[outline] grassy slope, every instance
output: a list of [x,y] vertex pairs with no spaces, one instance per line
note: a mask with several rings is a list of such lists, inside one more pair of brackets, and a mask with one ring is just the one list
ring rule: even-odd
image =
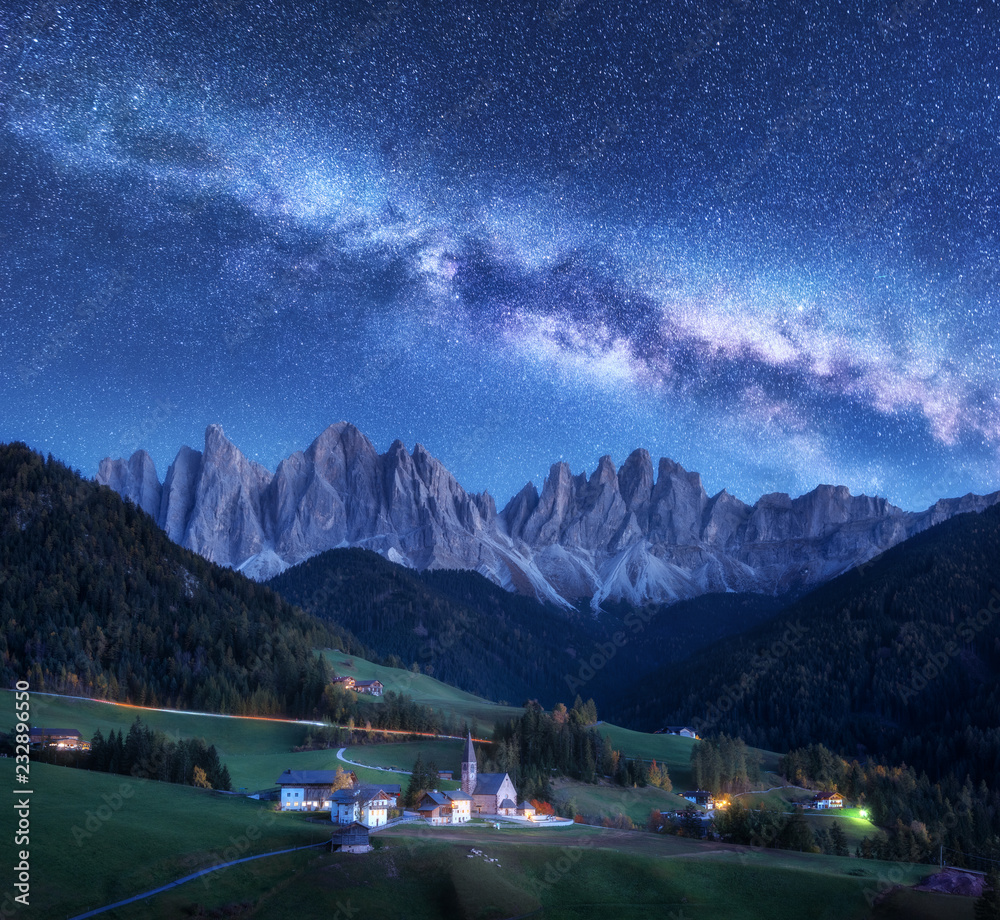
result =
[[[236,848],[235,857],[321,841],[329,832],[328,827],[306,822],[302,816],[277,814],[251,800],[235,796],[225,796],[188,787],[33,763],[30,768],[33,792],[31,811],[32,916],[59,917],[114,901],[170,881],[214,863],[227,849]],[[13,759],[0,760],[0,773],[7,788],[13,788]],[[3,834],[4,864],[13,866],[12,837]],[[93,834],[85,839],[74,833],[74,827]]]
[[[546,917],[600,917],[616,904],[616,917],[640,917],[670,905],[685,905],[690,917],[798,917],[859,918],[867,916],[863,889],[877,885],[880,864],[772,851],[753,853],[719,845],[643,834],[623,834],[578,827],[562,830],[493,829],[480,827],[423,831],[403,827],[385,835],[386,848],[365,859],[304,852],[231,869],[115,913],[115,917],[175,917],[196,904],[214,908],[238,902],[253,902],[260,918],[335,914],[339,904],[367,913],[396,911],[405,902],[412,917],[473,917],[512,916],[542,908]],[[184,787],[33,764],[32,852],[34,905],[39,916],[62,916],[156,886],[214,862],[228,847],[239,849],[238,856],[312,842],[328,834],[328,825],[312,824],[299,815],[276,815],[253,802]],[[958,916],[969,906],[961,899],[944,899],[912,893],[906,906],[930,918]],[[626,790],[580,787],[594,795],[616,796],[615,810],[635,811],[636,820],[649,812],[644,796],[665,796],[652,790]],[[133,793],[78,847],[72,827],[86,828],[87,812],[96,812],[124,784]],[[353,760],[375,753],[402,767],[419,746],[402,745],[352,747]],[[466,858],[470,845],[488,849],[504,867]],[[928,869],[904,866],[899,880],[910,885]],[[446,753],[455,742],[428,742],[424,754]],[[312,752],[295,757],[333,756],[334,752]],[[246,758],[289,757],[248,752]]]
[[[297,920],[303,916],[403,916],[411,918],[485,918],[518,916],[542,909],[544,918],[646,918],[650,916],[702,918],[739,918],[858,920],[869,915],[866,893],[877,892],[888,865],[833,858],[771,852],[753,854],[697,842],[577,828],[561,831],[532,831],[471,827],[441,832],[402,827],[379,835],[383,848],[365,857],[306,852],[224,871],[205,884],[188,885],[116,913],[118,919],[183,917],[198,905],[211,910],[239,902],[254,904],[254,916],[266,920]],[[930,920],[962,916],[972,903],[966,899],[942,899],[909,892],[913,904]],[[898,878],[905,884],[914,883],[925,871],[919,867],[903,867]],[[469,856],[473,846],[497,862]]]
[[[284,769],[333,769],[337,765],[335,750],[292,753],[291,748],[302,743],[308,727],[276,721],[244,718],[221,718],[195,713],[156,712],[123,705],[37,695],[33,696],[33,724],[78,728],[88,738],[99,728],[106,735],[113,730],[127,730],[136,717],[173,738],[200,737],[215,745],[230,771],[234,788],[263,789],[271,786]],[[361,658],[334,651],[324,652],[335,672],[361,679],[380,679],[387,690],[397,691],[477,728],[479,737],[489,737],[496,721],[519,717],[521,709],[496,705],[422,674],[378,665]],[[675,790],[681,791],[691,785],[689,759],[694,740],[675,736],[640,733],[602,722],[596,728],[627,756],[654,759],[668,767]],[[461,750],[449,741],[429,739],[414,745],[365,745],[352,747],[348,757],[359,762],[410,769],[419,750],[441,769],[460,770]],[[580,796],[596,807],[605,796],[582,786]],[[386,776],[356,768],[361,780],[387,781]],[[775,766],[777,755],[762,751],[765,769]],[[374,706],[382,705],[380,700],[364,700]],[[405,777],[392,779],[405,784]]]
[[[302,743],[308,727],[285,722],[247,718],[222,718],[196,713],[152,711],[126,705],[43,695],[36,693],[32,695],[32,725],[76,728],[89,740],[98,727],[106,737],[112,730],[123,730],[126,734],[137,716],[147,725],[174,738],[200,737],[215,745],[221,754],[248,753],[264,753],[287,749]],[[8,698],[0,695],[0,706]],[[13,712],[12,695],[8,710]]]
[[619,814],[627,815],[640,827],[644,827],[652,810],[666,811],[683,810],[689,803],[674,793],[661,790],[650,786],[642,788],[627,788],[608,783],[594,785],[561,779],[554,782],[554,800],[561,803],[575,803],[574,813],[592,816],[611,816]]
[[423,674],[416,674],[411,671],[374,664],[357,656],[349,656],[337,651],[325,651],[325,655],[334,671],[341,676],[350,676],[358,680],[379,679],[386,689],[405,694],[414,700],[475,726],[480,737],[490,734],[496,722],[519,717],[522,711],[519,707],[503,706],[488,701]]

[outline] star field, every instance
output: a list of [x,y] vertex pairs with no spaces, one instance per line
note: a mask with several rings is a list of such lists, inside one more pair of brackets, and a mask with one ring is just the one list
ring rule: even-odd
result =
[[724,488],[750,502],[770,490],[800,493],[827,481],[919,509],[941,497],[1000,488],[1000,371],[998,367],[1000,22],[994,5],[933,2],[780,5],[740,0],[722,4],[557,2],[441,5],[405,2],[318,5],[217,0],[202,5],[43,2],[26,11],[0,10],[0,440],[23,439],[92,475],[100,458],[148,448],[162,476],[180,443],[199,445],[204,426],[219,421],[235,444],[270,468],[336,420],[349,419],[383,450],[396,438],[427,445],[470,491],[488,488],[501,502],[559,458],[589,471],[606,452],[619,463],[638,445],[702,473],[710,494]]

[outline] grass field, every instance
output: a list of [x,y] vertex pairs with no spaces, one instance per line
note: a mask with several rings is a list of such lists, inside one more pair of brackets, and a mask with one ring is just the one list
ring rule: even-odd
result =
[[765,793],[747,793],[739,796],[738,801],[749,807],[756,807],[762,804],[767,804],[773,807],[788,810],[796,804],[800,804],[804,807],[813,800],[815,793],[812,791],[800,789],[793,787],[776,788]]
[[[302,815],[278,814],[256,801],[171,784],[31,763],[30,863],[32,867],[31,916],[63,917],[152,888],[219,861],[287,847],[310,844],[329,838],[329,825],[310,824]],[[4,864],[13,866],[12,834],[3,833]],[[6,759],[0,767],[7,788],[13,788],[13,759]]]
[[[260,753],[287,750],[302,743],[309,727],[288,722],[249,718],[222,718],[207,714],[150,710],[119,703],[109,703],[32,693],[31,721],[33,725],[76,728],[89,740],[98,728],[106,736],[113,730],[123,730],[126,734],[137,716],[146,724],[174,738],[202,738],[216,746],[221,755]],[[8,711],[13,712],[13,702]]]
[[[538,911],[544,918],[638,917],[738,918],[857,920],[869,916],[867,898],[889,883],[912,885],[929,872],[926,866],[902,866],[777,851],[755,851],[699,841],[574,826],[560,829],[475,824],[459,828],[395,827],[376,836],[381,848],[365,856],[306,851],[266,859],[223,870],[107,915],[110,919],[171,918],[243,905],[243,913],[263,920],[317,916],[405,915],[412,918],[502,918]],[[242,797],[32,763],[32,916],[61,918],[144,891],[221,861],[325,840],[330,826],[311,822],[304,815],[278,814]],[[927,920],[972,916],[970,900],[907,891],[886,901],[886,918],[917,917]],[[4,834],[3,858],[13,860],[10,835]],[[12,762],[1,767],[6,782],[12,784]],[[469,858],[473,846],[495,860]]]
[[[553,920],[565,918],[688,918],[692,920],[808,920],[858,920],[870,916],[869,900],[881,890],[890,870],[902,884],[912,884],[925,874],[925,869],[778,852],[753,853],[687,840],[576,827],[565,830],[473,827],[417,830],[404,826],[379,834],[380,849],[365,856],[303,852],[218,872],[208,884],[187,885],[115,913],[118,920],[170,918],[243,905],[245,913],[264,920],[300,920],[301,916],[405,916],[414,920],[448,917],[482,920],[531,914]],[[885,914],[937,920],[972,915],[970,901],[906,891],[908,913]]]
[[388,774],[384,772],[356,767],[338,760],[336,748],[295,753],[248,754],[224,758],[229,769],[234,789],[246,788],[252,791],[274,788],[276,779],[286,770],[335,770],[339,765],[346,771],[353,771],[362,782],[386,782],[399,783],[405,788],[408,777],[402,774]]
[[553,782],[555,803],[567,804],[572,803],[574,814],[612,816],[619,814],[627,815],[637,826],[644,827],[652,810],[666,811],[683,810],[689,803],[676,794],[651,787],[639,788],[628,788],[606,783],[594,785],[562,779]]
[[613,747],[631,757],[641,757],[648,761],[655,759],[658,763],[666,765],[674,788],[680,791],[692,787],[690,764],[691,751],[697,742],[691,739],[673,735],[661,735],[642,733],[603,722],[595,726],[601,735],[608,737]]
[[491,735],[496,722],[519,717],[523,711],[518,707],[499,705],[453,687],[426,675],[375,664],[357,656],[346,656],[343,652],[326,650],[324,654],[334,671],[340,676],[350,676],[358,680],[379,679],[386,690],[405,694],[414,700],[472,726],[479,737],[486,737]]
[[824,813],[809,811],[805,813],[810,827],[816,829],[824,828],[828,830],[832,828],[834,822],[839,823],[844,832],[849,847],[852,853],[864,837],[874,835],[877,831],[876,826],[866,819],[859,816],[856,809],[843,809],[841,813],[834,812]]
[[450,770],[460,778],[461,774],[461,764],[464,752],[464,743],[458,740],[440,739],[424,739],[420,741],[371,745],[356,745],[347,749],[345,756],[354,761],[380,767],[397,767],[407,772],[411,771],[419,754],[425,763],[432,761],[439,770]]
[[[208,714],[154,711],[132,706],[33,694],[32,724],[77,728],[89,739],[98,728],[106,735],[112,730],[127,730],[136,718],[174,738],[199,737],[216,746],[223,761],[229,766],[235,788],[259,789],[273,784],[274,755],[288,751],[290,768],[313,769],[329,752],[290,753],[293,747],[301,744],[309,727],[288,722],[249,718],[221,718]],[[387,689],[405,693],[415,700],[477,728],[478,738],[490,737],[495,721],[518,717],[523,710],[513,707],[503,707],[452,687],[426,675],[376,665],[364,659],[339,652],[324,652],[337,674],[349,674],[357,679],[380,679]],[[646,734],[601,722],[595,728],[627,756],[655,760],[667,766],[676,791],[691,787],[690,754],[695,741],[677,736]],[[427,755],[442,769],[460,769],[460,752],[453,762],[448,760],[450,748],[441,747],[441,753]],[[764,769],[774,770],[779,755],[762,751]],[[379,699],[365,700],[367,704],[380,705]],[[387,766],[380,758],[366,761]],[[413,762],[398,765],[409,769]]]

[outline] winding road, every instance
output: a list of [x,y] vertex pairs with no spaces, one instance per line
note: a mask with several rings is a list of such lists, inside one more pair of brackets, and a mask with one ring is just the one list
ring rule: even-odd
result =
[[[400,769],[394,769],[361,763],[350,760],[345,757],[344,753],[348,748],[342,747],[337,752],[337,758],[344,763],[354,766],[358,766],[367,769],[400,774],[405,775],[412,775],[412,771],[408,771]],[[436,736],[439,737],[452,737],[450,736]]]

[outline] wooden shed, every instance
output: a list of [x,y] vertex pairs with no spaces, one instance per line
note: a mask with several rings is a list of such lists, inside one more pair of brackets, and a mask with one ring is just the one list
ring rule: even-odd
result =
[[331,851],[358,853],[364,853],[371,850],[369,839],[369,828],[365,825],[358,822],[354,822],[341,828],[331,836],[330,843]]

